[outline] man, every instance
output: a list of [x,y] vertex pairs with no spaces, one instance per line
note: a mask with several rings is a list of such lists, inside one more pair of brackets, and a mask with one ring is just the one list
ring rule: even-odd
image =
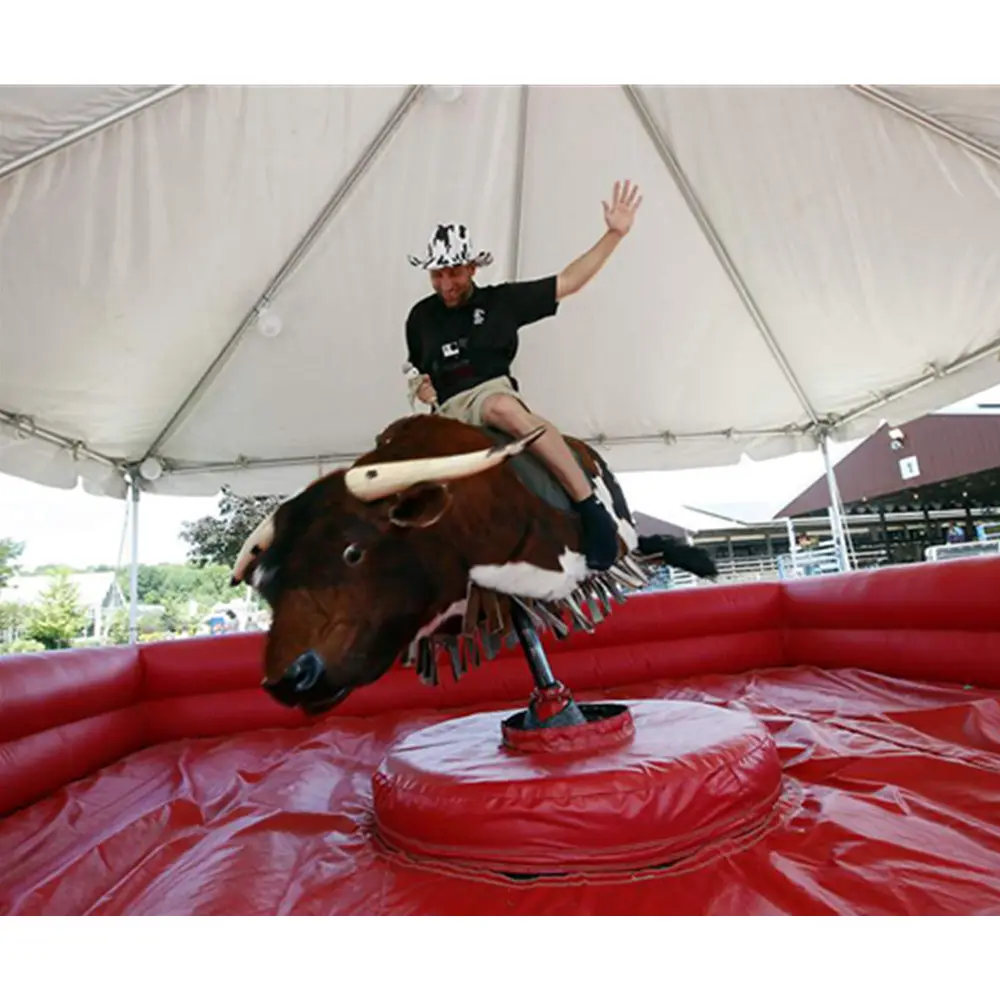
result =
[[406,321],[406,335],[409,363],[424,376],[416,396],[423,402],[437,407],[440,414],[475,425],[485,425],[518,437],[544,425],[548,430],[531,446],[534,453],[544,461],[563,485],[582,521],[586,562],[591,569],[606,569],[616,560],[618,545],[615,521],[598,501],[589,482],[559,431],[527,407],[509,370],[517,352],[519,328],[556,314],[560,301],[580,290],[592,279],[628,232],[643,198],[628,180],[615,183],[611,203],[602,202],[607,231],[592,248],[559,273],[541,279],[482,286],[473,281],[478,268],[489,266],[493,258],[491,252],[474,253],[466,225],[438,224],[423,258],[408,256],[411,264],[429,271],[434,293],[414,305]]

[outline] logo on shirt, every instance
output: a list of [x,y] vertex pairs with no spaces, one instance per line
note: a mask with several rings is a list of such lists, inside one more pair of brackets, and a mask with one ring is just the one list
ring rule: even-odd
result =
[[459,355],[460,351],[458,342],[453,342],[442,344],[442,355],[447,358],[455,357]]
[[483,324],[487,315],[483,308],[476,308],[473,313],[473,324],[478,326]]

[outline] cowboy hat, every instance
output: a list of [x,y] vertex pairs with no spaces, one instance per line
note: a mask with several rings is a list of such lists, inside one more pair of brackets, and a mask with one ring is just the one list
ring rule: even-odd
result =
[[473,252],[467,226],[463,224],[453,223],[440,223],[436,227],[428,243],[426,256],[419,258],[408,254],[408,259],[411,265],[428,270],[433,270],[470,264],[481,266],[487,266],[493,262],[493,254],[488,251]]

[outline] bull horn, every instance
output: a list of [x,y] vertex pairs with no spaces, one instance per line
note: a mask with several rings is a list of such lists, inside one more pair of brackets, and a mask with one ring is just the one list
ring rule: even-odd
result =
[[272,543],[274,538],[273,515],[267,517],[259,524],[245,541],[238,556],[233,570],[232,579],[233,585],[242,582],[245,572],[255,555],[268,549]]
[[470,477],[481,473],[519,454],[545,433],[547,427],[543,425],[510,443],[474,452],[442,457],[399,461],[356,466],[346,471],[345,480],[347,489],[355,497],[367,503],[402,491],[419,482],[441,482]]

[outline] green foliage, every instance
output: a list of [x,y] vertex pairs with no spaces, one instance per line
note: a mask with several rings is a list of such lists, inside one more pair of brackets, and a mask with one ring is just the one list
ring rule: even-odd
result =
[[70,574],[80,571],[73,567],[65,564],[45,564],[38,567],[32,571],[33,575],[47,575],[49,576],[63,574]]
[[23,542],[18,542],[9,537],[0,539],[0,588],[4,587],[9,579],[17,573],[19,569],[18,561],[23,554],[25,546]]
[[[240,593],[230,586],[231,571],[228,567],[210,565],[202,567],[167,564],[151,565],[141,564],[137,574],[137,596],[139,605],[156,606],[163,610],[141,612],[137,623],[139,638],[144,640],[153,632],[177,635],[194,635],[202,617],[217,604],[230,601]],[[107,642],[115,644],[126,644],[129,640],[129,613],[127,607],[111,613],[106,624]],[[123,568],[118,574],[118,582],[127,600],[130,585],[128,568]]]
[[[138,600],[140,604],[164,605],[169,613],[182,614],[182,605],[191,600],[197,601],[200,607],[232,599],[229,567],[210,565],[203,567],[168,564],[150,565],[143,564],[138,567],[137,582]],[[130,586],[130,570],[126,567],[119,571],[118,582],[124,594],[128,595]]]
[[80,605],[78,590],[64,573],[54,575],[52,582],[42,596],[42,601],[37,607],[31,608],[25,630],[25,637],[41,644],[46,650],[70,648],[73,642],[88,625],[89,617],[86,610]]
[[231,568],[237,557],[244,541],[254,528],[280,504],[282,498],[277,496],[239,497],[227,487],[223,487],[218,516],[203,517],[193,522],[185,522],[179,537],[189,545],[188,559],[195,565],[201,567],[211,565]]
[[43,652],[45,648],[42,643],[28,639],[17,639],[8,644],[0,643],[0,656],[18,654]]
[[[130,638],[130,631],[129,612],[127,608],[115,611],[109,618],[106,628],[106,643],[114,645],[124,645],[128,643]],[[148,641],[148,637],[154,634],[162,634],[163,624],[163,617],[155,614],[140,614],[137,623],[137,631],[139,639]],[[182,632],[178,629],[176,634]]]
[[26,626],[29,616],[29,608],[14,602],[2,602],[0,606],[0,635],[9,632],[20,633]]
[[[280,496],[238,497],[225,487],[220,498],[217,515],[186,523],[179,536],[188,546],[189,565],[139,565],[137,576],[138,604],[156,608],[140,614],[138,630],[141,641],[148,641],[154,636],[195,634],[202,618],[217,604],[229,602],[244,592],[230,587],[231,568],[248,534],[282,502]],[[80,635],[88,623],[88,615],[66,577],[69,568],[55,565],[38,568],[37,572],[53,576],[53,582],[39,607],[33,609],[11,604],[0,605],[0,639],[11,633],[16,639],[0,649],[0,653],[13,651],[13,646],[53,649],[95,642]],[[105,643],[124,644],[129,641],[129,616],[127,608],[105,614]],[[25,547],[11,539],[0,539],[0,583],[18,571],[17,562]],[[130,572],[127,566],[117,570],[117,581],[128,603]],[[112,571],[114,566],[90,566],[86,572]]]

